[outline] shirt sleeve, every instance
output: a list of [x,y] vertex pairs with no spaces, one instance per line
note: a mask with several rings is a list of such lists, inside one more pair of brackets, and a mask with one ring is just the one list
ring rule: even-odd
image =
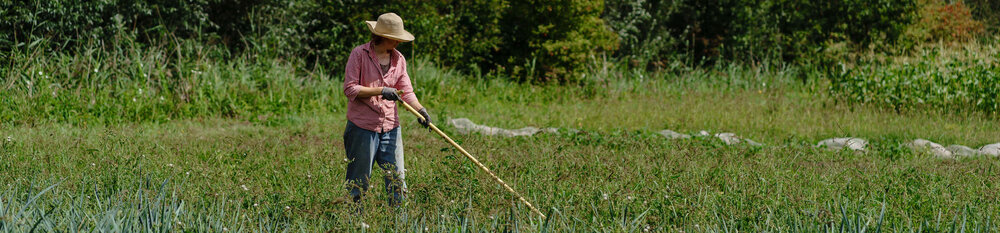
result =
[[361,65],[361,55],[356,51],[352,51],[345,68],[345,73],[343,86],[343,90],[345,95],[350,101],[354,101],[359,93],[361,89],[360,81],[361,71],[360,67]]
[[413,90],[414,90],[409,76],[407,71],[405,58],[400,55],[400,65],[402,69],[402,74],[399,80],[396,84],[395,88],[404,92],[403,96],[401,96],[402,100],[406,102],[412,106],[415,110],[419,110],[424,107],[419,103],[418,99]]

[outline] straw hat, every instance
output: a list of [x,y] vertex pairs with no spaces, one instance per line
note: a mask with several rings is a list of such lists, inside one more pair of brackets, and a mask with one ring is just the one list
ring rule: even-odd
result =
[[383,37],[403,42],[408,42],[414,40],[414,36],[410,33],[404,30],[403,21],[396,13],[385,13],[378,17],[377,21],[366,21],[367,24],[372,33]]

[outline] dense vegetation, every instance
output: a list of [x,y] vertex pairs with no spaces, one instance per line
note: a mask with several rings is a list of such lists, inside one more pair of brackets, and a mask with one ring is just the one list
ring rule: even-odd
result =
[[[900,145],[916,138],[975,147],[998,142],[1000,124],[999,1],[883,0],[669,0],[485,0],[479,1],[249,0],[143,0],[47,1],[0,1],[0,232],[97,230],[168,231],[519,231],[789,231],[793,232],[948,231],[997,232],[999,160],[986,156],[937,159]],[[362,22],[385,12],[398,12],[418,39],[401,46],[418,94],[442,128],[541,208],[550,218],[534,218],[432,133],[414,128],[414,117],[403,114],[411,197],[405,209],[385,208],[380,188],[363,203],[371,212],[356,216],[343,197],[343,149],[340,143],[346,100],[341,91],[343,67],[348,51],[371,36]],[[497,127],[561,127],[561,132],[514,138],[456,134],[444,121],[461,117]],[[654,133],[658,130],[732,132],[766,146],[729,145],[710,137],[668,141]],[[820,139],[850,136],[871,140],[868,152],[827,151],[812,147]]]

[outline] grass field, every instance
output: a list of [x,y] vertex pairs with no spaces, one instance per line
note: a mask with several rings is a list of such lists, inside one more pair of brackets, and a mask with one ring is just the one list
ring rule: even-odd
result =
[[[0,220],[0,231],[116,229],[186,231],[476,231],[603,231],[614,232],[669,231],[701,232],[764,231],[868,231],[997,232],[1000,203],[1000,162],[992,156],[946,160],[911,151],[899,145],[916,138],[975,147],[1000,141],[1000,119],[964,113],[897,112],[878,108],[837,103],[810,89],[819,84],[798,84],[786,70],[759,70],[736,68],[649,77],[627,74],[619,81],[596,81],[584,87],[536,86],[498,81],[475,81],[426,65],[411,67],[422,100],[443,129],[549,216],[548,220],[536,217],[433,133],[416,127],[414,116],[403,115],[409,197],[404,209],[387,208],[379,172],[373,173],[373,197],[364,200],[367,212],[357,217],[344,198],[343,98],[337,90],[308,89],[302,96],[325,96],[304,106],[324,107],[274,114],[254,112],[229,117],[211,115],[105,124],[98,121],[22,120],[20,124],[4,124],[0,136],[5,137],[0,155]],[[444,120],[463,117],[492,127],[519,128],[524,126],[572,128],[580,131],[512,138],[457,134]],[[729,132],[764,143],[765,147],[730,146],[709,137],[670,141],[655,133],[663,128],[689,134],[701,130]],[[828,151],[812,147],[818,140],[848,136],[870,139],[872,148],[866,153]],[[322,80],[309,84],[324,88],[340,87],[338,81]],[[16,96],[7,96],[6,103],[25,103]],[[37,113],[6,113],[15,118]],[[19,109],[45,109],[34,105]]]

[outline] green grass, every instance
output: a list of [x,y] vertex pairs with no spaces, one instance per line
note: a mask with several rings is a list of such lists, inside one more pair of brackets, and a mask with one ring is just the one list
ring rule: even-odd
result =
[[[826,94],[829,86],[819,73],[800,67],[764,64],[757,66],[731,65],[656,73],[623,71],[594,64],[584,84],[567,86],[519,84],[489,75],[462,75],[413,58],[409,68],[422,102],[446,132],[548,215],[548,219],[533,218],[518,202],[434,134],[416,127],[414,116],[402,113],[410,196],[404,209],[387,208],[379,172],[374,172],[373,195],[364,201],[367,212],[357,216],[345,198],[342,136],[345,104],[338,71],[302,70],[297,60],[265,56],[228,57],[227,52],[183,42],[180,46],[105,52],[50,54],[17,52],[0,71],[4,85],[0,102],[0,232],[93,230],[252,231],[601,231],[616,232],[657,231],[716,232],[750,231],[837,232],[894,231],[997,231],[1000,161],[990,156],[944,160],[909,150],[899,144],[918,138],[973,147],[999,142],[1000,120],[973,113],[886,109],[882,107],[839,103]],[[579,129],[581,133],[564,133],[512,138],[456,134],[445,120],[462,117],[480,124],[510,128],[529,126]],[[764,147],[730,146],[711,138],[669,141],[654,133],[664,128],[688,134],[701,130],[732,133],[764,143]],[[833,152],[811,147],[821,139],[848,136],[866,138],[873,142],[867,153]]]
[[[461,228],[473,231],[522,230],[599,231],[683,230],[688,231],[820,231],[842,229],[859,232],[862,227],[898,231],[920,229],[927,231],[996,230],[999,181],[995,175],[1000,162],[990,157],[944,161],[903,149],[897,144],[917,136],[942,142],[977,146],[999,138],[996,120],[957,118],[940,115],[898,115],[880,110],[822,106],[824,102],[779,89],[715,91],[671,86],[657,80],[648,93],[604,93],[603,97],[568,96],[545,104],[528,100],[508,100],[477,91],[463,94],[444,92],[451,85],[439,85],[440,96],[428,95],[423,99],[438,119],[467,117],[484,124],[517,127],[525,125],[571,127],[583,130],[580,134],[545,134],[525,139],[451,134],[461,144],[552,217],[546,220],[532,218],[514,199],[431,132],[415,128],[413,116],[403,115],[410,197],[402,214],[385,206],[381,180],[374,182],[373,197],[364,202],[369,212],[357,217],[344,200],[343,112],[277,116],[256,122],[220,118],[83,126],[59,123],[4,128],[0,133],[11,136],[0,154],[0,183],[7,184],[1,197],[6,209],[19,210],[32,195],[53,184],[59,184],[39,196],[15,222],[11,210],[3,213],[4,230],[29,230],[34,224],[55,229],[125,226],[140,230],[147,226],[176,230],[238,229],[260,231],[275,229],[356,231],[363,222],[376,230],[450,231]],[[700,130],[731,131],[771,145],[763,148],[728,146],[711,139],[669,141],[653,133],[664,127],[683,132]],[[829,152],[810,147],[818,139],[835,136],[858,136],[874,140],[870,153]],[[559,92],[551,87],[525,88],[527,98]],[[465,101],[445,95],[480,97],[481,101]]]

